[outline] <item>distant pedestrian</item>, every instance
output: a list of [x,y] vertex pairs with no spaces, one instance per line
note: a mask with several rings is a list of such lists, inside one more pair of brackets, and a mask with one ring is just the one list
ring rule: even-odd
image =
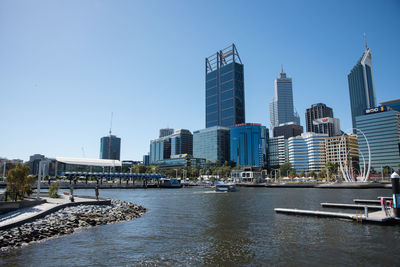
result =
[[95,187],[95,193],[97,201],[99,198],[98,199],[99,195],[99,189],[97,185]]

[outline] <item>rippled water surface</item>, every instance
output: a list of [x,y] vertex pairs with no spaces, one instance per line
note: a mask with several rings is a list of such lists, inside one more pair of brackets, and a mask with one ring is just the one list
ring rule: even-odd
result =
[[[142,205],[148,209],[147,213],[140,218],[132,221],[80,230],[72,235],[56,238],[22,248],[0,256],[0,264],[11,266],[145,266],[205,265],[209,266],[222,265],[228,266],[249,265],[303,265],[321,266],[326,265],[389,266],[399,266],[400,238],[400,226],[384,226],[358,223],[334,219],[292,216],[275,213],[273,209],[277,207],[285,208],[320,209],[320,202],[351,203],[353,198],[374,199],[378,196],[390,196],[391,190],[371,190],[294,189],[240,188],[240,192],[228,193],[214,193],[211,189],[197,188],[185,188],[183,189],[170,189],[101,190],[99,195],[107,197],[129,201]],[[76,190],[77,194],[94,195],[94,190]]]

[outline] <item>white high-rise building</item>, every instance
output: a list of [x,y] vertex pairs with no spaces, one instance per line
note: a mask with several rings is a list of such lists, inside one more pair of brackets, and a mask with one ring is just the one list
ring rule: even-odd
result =
[[301,134],[301,136],[292,137],[288,139],[289,157],[289,161],[297,172],[302,171],[308,171],[312,170],[316,171],[320,171],[325,164],[324,159],[324,150],[322,142],[329,136],[326,134],[319,134],[311,132]]
[[292,79],[287,77],[285,71],[284,73],[282,68],[281,72],[275,81],[275,87],[274,96],[270,104],[270,115],[271,131],[275,127],[288,122],[293,122],[297,125],[300,125],[300,119],[297,113],[295,113],[294,108],[293,102]]

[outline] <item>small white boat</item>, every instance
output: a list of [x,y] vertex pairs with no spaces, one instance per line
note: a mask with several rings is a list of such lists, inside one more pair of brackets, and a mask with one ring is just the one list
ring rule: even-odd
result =
[[223,183],[220,183],[215,185],[215,191],[218,192],[235,192],[236,190],[236,185],[231,183],[227,184]]

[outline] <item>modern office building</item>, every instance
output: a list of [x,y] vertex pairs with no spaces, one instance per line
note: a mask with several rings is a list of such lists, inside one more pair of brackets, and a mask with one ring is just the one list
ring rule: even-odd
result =
[[[393,110],[384,106],[381,106],[376,108],[366,110],[364,115],[356,117],[356,128],[360,129],[365,135],[369,143],[371,154],[371,166],[375,171],[379,172],[382,168],[387,166],[395,170],[399,168],[398,164],[400,163],[400,112]],[[358,134],[358,142],[360,166],[362,163],[362,158],[363,156],[368,163],[369,157],[367,144],[362,134]]]
[[313,119],[313,132],[315,133],[326,134],[331,137],[334,136],[341,135],[342,133],[340,127],[340,120],[336,118],[328,117],[323,118]]
[[343,134],[345,135],[335,136],[329,137],[324,140],[323,144],[324,158],[324,162],[331,162],[340,164],[340,160],[344,169],[351,169],[354,173],[358,174],[360,173],[359,168],[359,160],[358,151],[357,134]]
[[324,139],[328,137],[326,134],[317,134],[312,132],[303,133],[301,136],[292,137],[288,139],[289,161],[292,165],[296,172],[305,171],[320,171],[324,165],[323,145]]
[[245,107],[244,84],[244,74],[243,65],[238,53],[235,45],[234,44],[220,51],[205,59],[206,86],[206,128],[216,126],[230,127],[245,122]]
[[147,155],[143,155],[143,165],[148,166],[150,165],[150,156],[148,153]]
[[183,154],[193,155],[193,137],[192,133],[188,130],[184,129],[181,129],[177,130],[171,135],[169,137],[171,141],[171,157]]
[[322,103],[312,104],[311,108],[307,108],[306,111],[305,115],[306,125],[306,132],[314,132],[314,123],[313,125],[314,120],[318,119],[327,118],[325,117],[333,118],[333,112],[332,108],[329,107]]
[[291,122],[287,123],[281,124],[280,125],[273,128],[273,136],[276,137],[280,136],[284,136],[285,139],[289,139],[288,138],[300,135],[303,133],[303,128],[301,125],[297,125],[293,123],[295,122]]
[[288,140],[283,136],[278,136],[276,137],[272,137],[268,139],[268,166],[271,168],[276,168],[283,164],[288,162],[289,161]]
[[394,99],[396,100],[392,100],[379,103],[384,106],[390,107],[392,110],[396,110],[396,111],[400,112],[400,99]]
[[180,155],[179,157],[161,160],[158,161],[153,164],[157,166],[161,169],[177,169],[189,167],[192,168],[205,168],[205,164],[206,160],[202,158],[195,158],[189,155]]
[[153,140],[150,141],[150,164],[154,164],[158,161],[166,159],[169,159],[171,155],[171,139],[169,136],[165,136],[167,137],[164,137]]
[[245,123],[243,124],[238,124],[230,129],[230,160],[236,163],[237,166],[250,166],[267,167],[267,153],[268,131],[266,127],[256,123]]
[[100,155],[100,159],[109,159],[120,160],[121,139],[115,136],[116,135],[109,135],[101,138]]
[[298,115],[294,111],[293,95],[292,86],[292,79],[287,76],[282,67],[281,72],[275,81],[275,85],[274,96],[270,104],[270,115],[271,129],[285,123],[293,122],[297,125],[300,125],[300,119]]
[[174,133],[174,129],[172,128],[162,128],[164,129],[160,129],[159,138],[160,138],[171,135]]
[[225,164],[225,160],[229,162],[230,153],[229,155],[230,141],[230,129],[226,127],[216,126],[211,127],[196,131],[193,132],[193,156],[196,158],[203,158],[207,161],[211,161],[212,163],[216,163],[217,161],[221,164]]
[[[365,51],[362,56],[356,64],[352,69],[348,75],[348,80],[350,100],[351,107],[352,121],[353,128],[357,127],[356,126],[356,117],[364,115],[365,110],[373,108],[377,106],[374,83],[371,50],[368,48],[365,42]],[[352,131],[356,134],[356,129]]]

